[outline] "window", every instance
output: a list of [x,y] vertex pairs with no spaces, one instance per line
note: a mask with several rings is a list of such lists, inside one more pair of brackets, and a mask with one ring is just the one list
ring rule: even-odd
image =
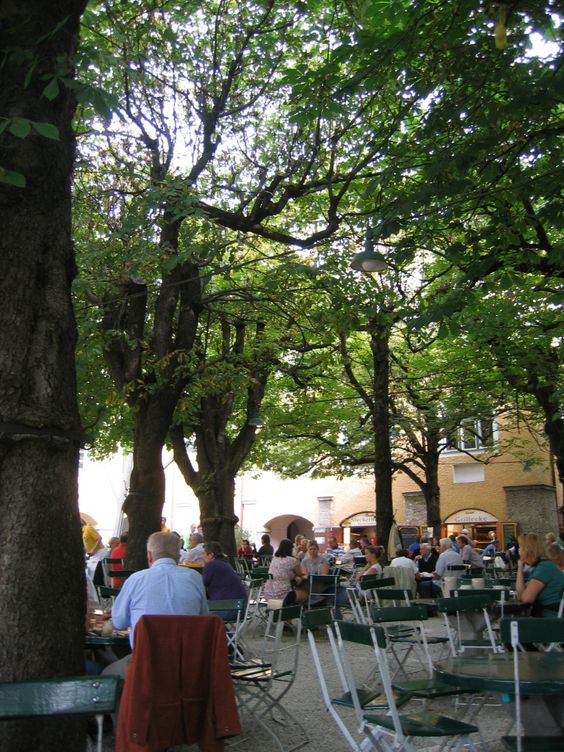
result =
[[449,436],[444,440],[447,444],[447,451],[475,451],[493,447],[495,443],[495,432],[493,418],[479,418],[477,419],[467,419],[463,420],[458,428]]

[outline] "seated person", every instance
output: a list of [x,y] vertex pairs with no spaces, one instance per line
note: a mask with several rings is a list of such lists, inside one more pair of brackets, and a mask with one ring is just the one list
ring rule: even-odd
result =
[[449,574],[449,566],[462,566],[463,562],[460,554],[453,550],[453,545],[452,541],[449,537],[440,539],[440,553],[436,562],[435,570],[432,574],[432,578],[424,579],[420,580],[420,586],[419,590],[421,597],[428,598],[432,598],[441,594],[441,579]]
[[315,540],[308,541],[307,553],[302,560],[302,566],[308,575],[328,575],[330,567],[328,558],[324,555],[320,553],[319,546]]
[[344,554],[344,550],[337,540],[335,536],[330,536],[329,540],[328,545],[325,551],[325,555],[329,558],[330,562],[333,563],[338,559],[340,560],[341,556]]
[[264,591],[264,596],[266,600],[282,599],[285,605],[292,605],[296,603],[304,603],[307,599],[307,592],[302,589],[294,589],[294,585],[300,585],[307,575],[299,560],[292,555],[293,547],[291,540],[282,538],[269,567],[270,579],[267,580]]
[[560,570],[564,570],[564,550],[560,544],[556,543],[552,543],[547,546],[547,553],[548,559],[554,563]]
[[[315,540],[310,540],[308,544],[308,553],[302,560],[301,564],[307,575],[328,575],[330,569],[329,562],[326,556],[320,553],[319,546]],[[345,588],[338,586],[335,601],[336,609],[335,618],[340,619],[341,617],[339,606],[348,605],[348,599]],[[322,594],[328,590],[326,589],[314,591],[314,595],[309,601],[311,605],[318,606],[325,603],[332,605],[333,601],[333,597],[324,598]],[[304,583],[298,587],[304,587]]]
[[494,558],[498,549],[496,535],[494,531],[490,531],[488,534],[490,541],[483,550],[482,554],[483,560],[485,556],[485,558],[489,560]]
[[384,550],[382,546],[367,545],[364,549],[364,554],[367,563],[361,571],[357,573],[356,577],[357,583],[362,578],[366,576],[373,576],[381,577],[383,572],[381,561],[384,556]]
[[[202,574],[203,583],[206,590],[208,601],[214,600],[247,599],[247,591],[241,579],[231,565],[225,558],[223,549],[220,543],[216,541],[204,542],[204,557],[205,563]],[[227,620],[236,619],[237,615],[236,611],[214,611],[213,614]]]
[[[133,648],[135,626],[142,615],[208,615],[209,611],[201,574],[197,572],[177,566],[179,558],[180,544],[179,538],[171,533],[156,532],[149,536],[147,543],[147,557],[149,568],[136,572],[126,579],[112,607],[111,616],[115,629],[130,629],[130,643]],[[103,673],[114,674],[124,677],[129,664],[130,656],[126,657],[107,667]]]
[[272,557],[274,554],[274,549],[270,541],[270,536],[267,534],[263,534],[261,537],[261,546],[257,552],[257,556],[260,560],[263,557]]
[[248,539],[243,539],[242,544],[237,550],[237,557],[240,558],[249,558],[247,559],[253,558],[254,553],[253,548],[250,543]]
[[457,539],[460,549],[460,553],[464,564],[469,565],[470,569],[470,574],[482,574],[484,567],[482,557],[478,551],[473,546],[468,537],[464,535],[460,535]]
[[402,567],[407,569],[411,571],[415,574],[418,570],[417,566],[414,560],[410,559],[408,550],[400,548],[396,552],[396,556],[392,560],[390,564],[391,567]]
[[[516,594],[519,601],[532,605],[531,614],[537,616],[557,616],[564,588],[564,572],[553,562],[546,558],[546,548],[539,536],[535,533],[531,533],[519,537],[519,557],[516,580]],[[526,576],[524,571],[526,564],[530,567]]]
[[420,542],[420,553],[415,558],[415,563],[417,567],[417,571],[415,575],[417,593],[422,597],[429,597],[422,595],[422,588],[424,592],[426,588],[422,583],[431,579],[438,559],[438,552],[433,548],[429,542]]
[[201,565],[202,567],[205,563],[203,556],[204,549],[203,548],[203,536],[199,533],[196,532],[191,534],[189,538],[190,548],[187,552],[183,550],[180,554],[180,563],[192,563]]

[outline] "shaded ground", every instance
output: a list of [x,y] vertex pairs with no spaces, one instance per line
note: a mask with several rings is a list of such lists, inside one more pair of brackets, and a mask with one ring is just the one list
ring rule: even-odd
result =
[[[343,752],[349,747],[334,721],[325,710],[307,638],[303,634],[300,646],[299,670],[294,684],[284,699],[284,705],[307,729],[309,742],[301,748],[308,752]],[[481,711],[475,723],[479,726],[482,739],[488,752],[500,752],[504,749],[499,737],[508,732],[513,706],[502,705],[499,696],[493,696]],[[242,714],[243,736],[226,742],[226,749],[236,750],[240,749],[245,752],[263,752],[277,748],[272,739],[263,729],[250,726],[248,717]],[[374,675],[374,662],[369,649],[357,646],[352,656],[358,676],[366,679]],[[337,694],[337,673],[332,670],[333,662],[329,642],[320,635],[318,643],[323,665],[328,668],[329,679]],[[299,741],[299,736],[292,730],[271,722],[272,728],[285,747]],[[454,709],[451,698],[434,701],[428,708],[434,712],[460,716],[463,711]],[[257,629],[245,638],[250,649],[260,654],[263,646],[262,639]],[[439,747],[435,740],[421,740],[416,744],[417,748],[430,750]],[[437,618],[429,620],[429,631],[442,634],[442,622]],[[419,660],[408,658],[408,671],[418,672],[422,675]],[[103,752],[113,752],[114,747],[112,734],[106,734]],[[408,707],[409,712],[421,712],[423,703],[412,700]],[[357,740],[363,737],[355,733],[356,725],[351,713],[349,727]],[[176,752],[198,750],[196,746],[174,748]],[[292,636],[288,634],[283,639],[285,645],[291,642]],[[475,742],[480,748],[480,739],[476,738]]]

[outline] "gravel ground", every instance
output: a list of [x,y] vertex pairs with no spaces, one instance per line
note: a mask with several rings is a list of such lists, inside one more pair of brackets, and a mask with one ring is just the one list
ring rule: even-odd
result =
[[[307,729],[308,742],[293,728],[288,728],[273,722],[268,723],[286,749],[301,741],[305,742],[301,748],[307,752],[344,752],[349,746],[333,719],[325,709],[308,641],[304,633],[300,646],[299,668],[295,682],[283,700],[284,707]],[[495,695],[480,712],[475,723],[479,726],[481,739],[475,737],[475,742],[479,749],[486,749],[490,752],[500,752],[504,748],[499,738],[507,732],[511,721],[512,706],[503,705]],[[228,741],[225,748],[235,752],[239,749],[249,752],[262,752],[278,749],[273,739],[262,729],[252,725],[247,714],[241,712],[242,736]],[[327,667],[331,694],[338,695],[338,681],[328,640],[319,632],[317,642],[323,665]],[[375,677],[373,668],[375,664],[369,648],[355,645],[352,660],[359,678]],[[452,698],[434,701],[428,705],[429,712],[436,712],[460,718],[462,711],[454,709]],[[263,640],[257,628],[244,637],[249,650],[260,656],[263,649]],[[442,623],[437,617],[428,621],[428,633],[442,634]],[[416,743],[417,748],[430,750],[439,748],[435,740],[423,739]],[[104,752],[114,752],[114,741],[111,733],[105,733]],[[407,663],[409,671],[419,672],[422,677],[420,662],[410,658]],[[416,713],[424,710],[422,702],[410,701],[407,711]],[[355,733],[356,725],[351,712],[349,727],[357,740],[361,741],[363,736]],[[199,748],[195,745],[175,748],[175,752],[191,752]],[[282,639],[285,646],[291,644],[293,637],[286,633]]]

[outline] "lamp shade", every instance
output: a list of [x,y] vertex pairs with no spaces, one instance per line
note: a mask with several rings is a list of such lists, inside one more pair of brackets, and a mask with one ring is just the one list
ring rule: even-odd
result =
[[351,267],[356,270],[370,272],[376,272],[383,271],[388,268],[387,262],[382,254],[374,250],[368,251],[365,250],[355,255],[350,262]]
[[374,244],[373,229],[369,227],[366,232],[364,246],[364,250],[353,257],[349,265],[355,270],[369,272],[378,272],[383,271],[389,267],[383,255],[374,249]]
[[256,415],[251,416],[248,421],[248,425],[254,427],[258,430],[259,430],[265,426],[264,422],[261,418],[259,414],[254,414]]

